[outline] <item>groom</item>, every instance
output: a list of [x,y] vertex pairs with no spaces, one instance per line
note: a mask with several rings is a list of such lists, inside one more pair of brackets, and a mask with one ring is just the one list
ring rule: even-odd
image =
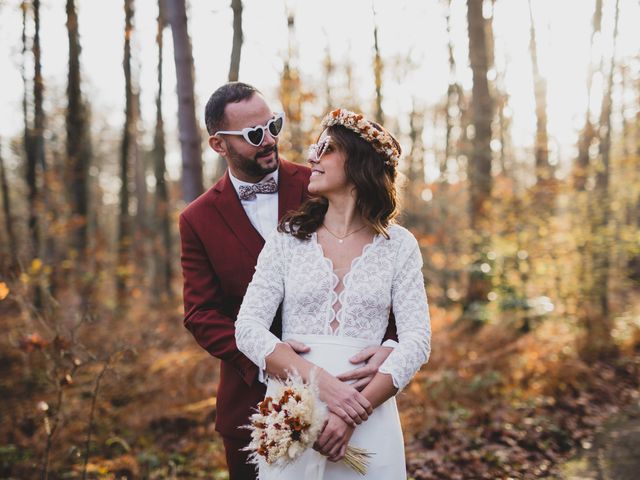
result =
[[[215,185],[189,205],[180,215],[181,259],[184,281],[185,327],[192,333],[199,345],[220,360],[220,380],[217,392],[216,430],[222,435],[231,480],[248,480],[256,478],[255,467],[247,464],[247,453],[241,450],[250,442],[249,431],[238,427],[247,424],[253,408],[264,397],[265,387],[258,379],[258,368],[236,348],[234,323],[266,236],[274,229],[285,212],[296,209],[307,197],[310,168],[280,159],[278,152],[278,137],[282,130],[284,119],[282,115],[274,114],[259,91],[248,84],[233,82],[222,86],[211,95],[205,110],[206,127],[209,133],[209,146],[226,160],[228,169]],[[357,379],[356,385],[361,388],[368,383],[392,349],[382,346],[367,348],[351,360],[355,363],[367,361],[367,366],[356,369],[344,378]],[[281,337],[281,311],[276,314],[271,331]],[[296,342],[289,342],[298,353],[308,352],[308,347]],[[384,338],[395,339],[395,323]]]

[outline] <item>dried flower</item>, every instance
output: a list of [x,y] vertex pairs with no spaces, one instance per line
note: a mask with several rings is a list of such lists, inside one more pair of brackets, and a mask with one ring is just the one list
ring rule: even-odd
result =
[[399,144],[391,134],[382,127],[377,124],[368,121],[360,114],[344,109],[337,108],[326,115],[322,122],[322,127],[324,128],[336,125],[341,125],[357,134],[371,144],[374,149],[379,153],[387,157],[385,164],[391,166],[397,166],[400,157],[401,151]]
[[[321,432],[328,413],[326,406],[320,399],[317,385],[314,375],[307,384],[297,374],[293,374],[283,381],[273,379],[269,381],[277,383],[273,396],[268,396],[257,405],[256,412],[250,418],[251,424],[245,427],[251,430],[251,442],[245,450],[250,451],[250,461],[257,465],[262,458],[268,464],[283,467],[295,460],[316,441]],[[345,464],[362,474],[366,473],[366,466],[371,453],[348,445],[344,460]]]

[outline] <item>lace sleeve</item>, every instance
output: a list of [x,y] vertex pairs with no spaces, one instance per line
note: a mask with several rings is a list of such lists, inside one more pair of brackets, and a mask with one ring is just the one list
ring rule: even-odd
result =
[[390,374],[395,387],[402,390],[424,363],[428,361],[431,349],[431,333],[430,320],[422,270],[422,257],[416,238],[407,232],[408,236],[402,239],[402,244],[396,260],[396,267],[392,287],[392,307],[397,325],[398,345],[380,367],[378,372]]
[[282,343],[274,334],[269,331],[275,315],[284,295],[284,277],[285,271],[283,249],[284,234],[275,231],[267,239],[264,247],[259,256],[254,275],[245,295],[235,323],[235,336],[238,349],[262,370],[266,369],[266,357],[272,353],[278,343]]

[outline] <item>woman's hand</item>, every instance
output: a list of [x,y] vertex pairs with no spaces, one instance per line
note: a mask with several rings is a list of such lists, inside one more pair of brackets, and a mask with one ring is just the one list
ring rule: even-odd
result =
[[313,448],[322,454],[328,457],[328,461],[336,462],[340,461],[344,457],[348,443],[353,433],[354,428],[345,422],[339,417],[333,413],[329,413],[329,416],[322,431]]
[[341,418],[344,422],[353,427],[367,420],[369,415],[373,412],[372,404],[359,392],[353,387],[337,379],[324,370],[320,370],[318,377],[318,382],[321,400],[325,402],[330,412]]

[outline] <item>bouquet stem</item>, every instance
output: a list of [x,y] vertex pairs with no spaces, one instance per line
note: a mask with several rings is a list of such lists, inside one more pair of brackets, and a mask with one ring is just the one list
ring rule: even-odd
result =
[[346,452],[344,457],[342,461],[348,466],[354,470],[362,475],[366,474],[369,458],[374,454],[366,450],[356,447],[351,446],[347,446]]

